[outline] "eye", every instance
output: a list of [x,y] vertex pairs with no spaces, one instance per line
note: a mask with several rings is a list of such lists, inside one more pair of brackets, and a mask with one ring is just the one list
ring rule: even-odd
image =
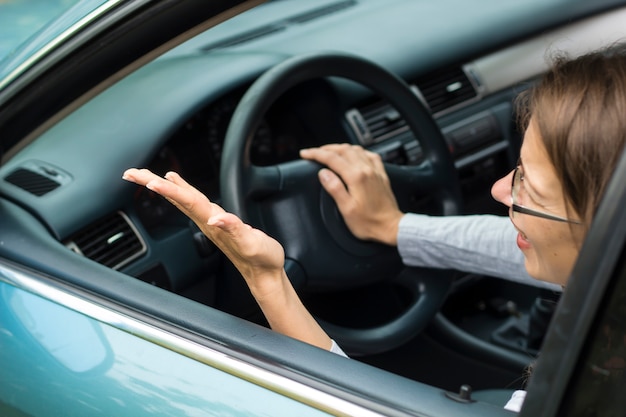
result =
[[527,198],[529,203],[534,204],[536,204],[536,201],[530,193],[529,193],[524,184],[525,175],[524,172],[522,165],[520,164],[518,168],[518,185],[519,191],[517,193],[525,195],[522,199],[526,199]]
[[544,206],[537,199],[533,194],[532,190],[529,191],[524,184],[525,174],[522,165],[520,165],[518,171],[519,191],[523,196],[522,200],[527,199],[527,203],[531,205]]

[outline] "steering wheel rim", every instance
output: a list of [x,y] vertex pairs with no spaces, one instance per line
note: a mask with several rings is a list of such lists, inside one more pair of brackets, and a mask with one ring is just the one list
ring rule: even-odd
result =
[[[268,109],[285,92],[298,84],[318,78],[333,77],[345,78],[364,85],[388,100],[403,117],[421,144],[425,162],[417,166],[385,165],[401,208],[404,202],[402,190],[417,188],[428,190],[441,205],[442,214],[457,214],[461,203],[460,190],[452,158],[440,130],[426,108],[403,80],[374,63],[359,57],[341,53],[313,53],[290,58],[271,68],[259,77],[246,92],[236,108],[227,130],[222,155],[220,178],[222,201],[224,208],[278,239],[285,249],[287,272],[296,287],[305,286],[314,289],[340,288],[363,285],[382,280],[396,281],[417,297],[406,311],[390,322],[369,329],[353,329],[318,321],[348,354],[373,354],[399,346],[418,334],[438,311],[445,298],[452,280],[450,272],[403,267],[396,249],[372,242],[362,242],[350,234],[332,200],[319,184],[316,173],[322,166],[310,161],[298,160],[267,167],[254,166],[250,159],[250,149],[254,133]],[[319,208],[305,216],[298,215],[312,207]],[[332,264],[332,269],[323,264]]]

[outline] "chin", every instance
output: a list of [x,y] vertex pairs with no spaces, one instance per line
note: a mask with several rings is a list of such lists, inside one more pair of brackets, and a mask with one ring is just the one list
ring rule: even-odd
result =
[[549,282],[553,283],[555,281],[551,277],[547,272],[547,271],[539,266],[536,261],[530,260],[528,256],[527,257],[525,253],[525,268],[529,276],[537,280]]
[[567,282],[571,272],[571,268],[567,271],[557,270],[553,270],[542,267],[535,262],[531,262],[526,256],[525,263],[525,267],[528,274],[534,279],[554,284],[560,285],[564,287]]

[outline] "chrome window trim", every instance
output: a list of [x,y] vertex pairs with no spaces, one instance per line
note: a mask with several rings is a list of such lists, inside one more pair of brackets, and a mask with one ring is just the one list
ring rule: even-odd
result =
[[46,56],[52,51],[64,43],[82,29],[90,25],[95,20],[103,14],[117,6],[119,4],[124,2],[124,0],[109,0],[101,5],[65,30],[43,47],[29,57],[0,80],[0,91],[8,85]]
[[37,278],[34,274],[30,274],[7,262],[0,259],[0,281],[37,295],[101,322],[217,369],[319,410],[333,415],[375,417],[383,417],[381,414],[283,376],[274,373],[224,353],[192,341],[109,308],[78,296]]

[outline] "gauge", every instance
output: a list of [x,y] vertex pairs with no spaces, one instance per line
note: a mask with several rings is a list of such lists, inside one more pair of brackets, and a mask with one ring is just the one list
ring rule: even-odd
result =
[[[148,231],[153,232],[156,228],[179,221],[178,210],[169,202],[161,196],[151,191],[144,187],[137,187],[134,197],[134,203],[137,214],[143,225]],[[163,175],[169,171],[181,172],[181,165],[175,153],[167,146],[160,150],[148,167],[152,171],[159,175]]]
[[237,103],[234,97],[229,96],[220,100],[208,108],[206,115],[206,120],[207,138],[209,146],[210,157],[216,166],[219,167],[220,163],[224,140],[229,123]]
[[[253,164],[263,166],[275,164],[297,158],[298,147],[296,138],[288,134],[277,134],[267,117],[262,119],[253,137],[250,152],[250,159]],[[207,134],[211,159],[218,165],[220,160],[223,147],[223,142],[231,119],[240,98],[240,95],[228,95],[210,106],[205,113]]]
[[250,159],[253,164],[263,166],[275,164],[280,161],[280,155],[277,151],[276,142],[271,129],[266,121],[262,120],[254,135],[250,151]]

